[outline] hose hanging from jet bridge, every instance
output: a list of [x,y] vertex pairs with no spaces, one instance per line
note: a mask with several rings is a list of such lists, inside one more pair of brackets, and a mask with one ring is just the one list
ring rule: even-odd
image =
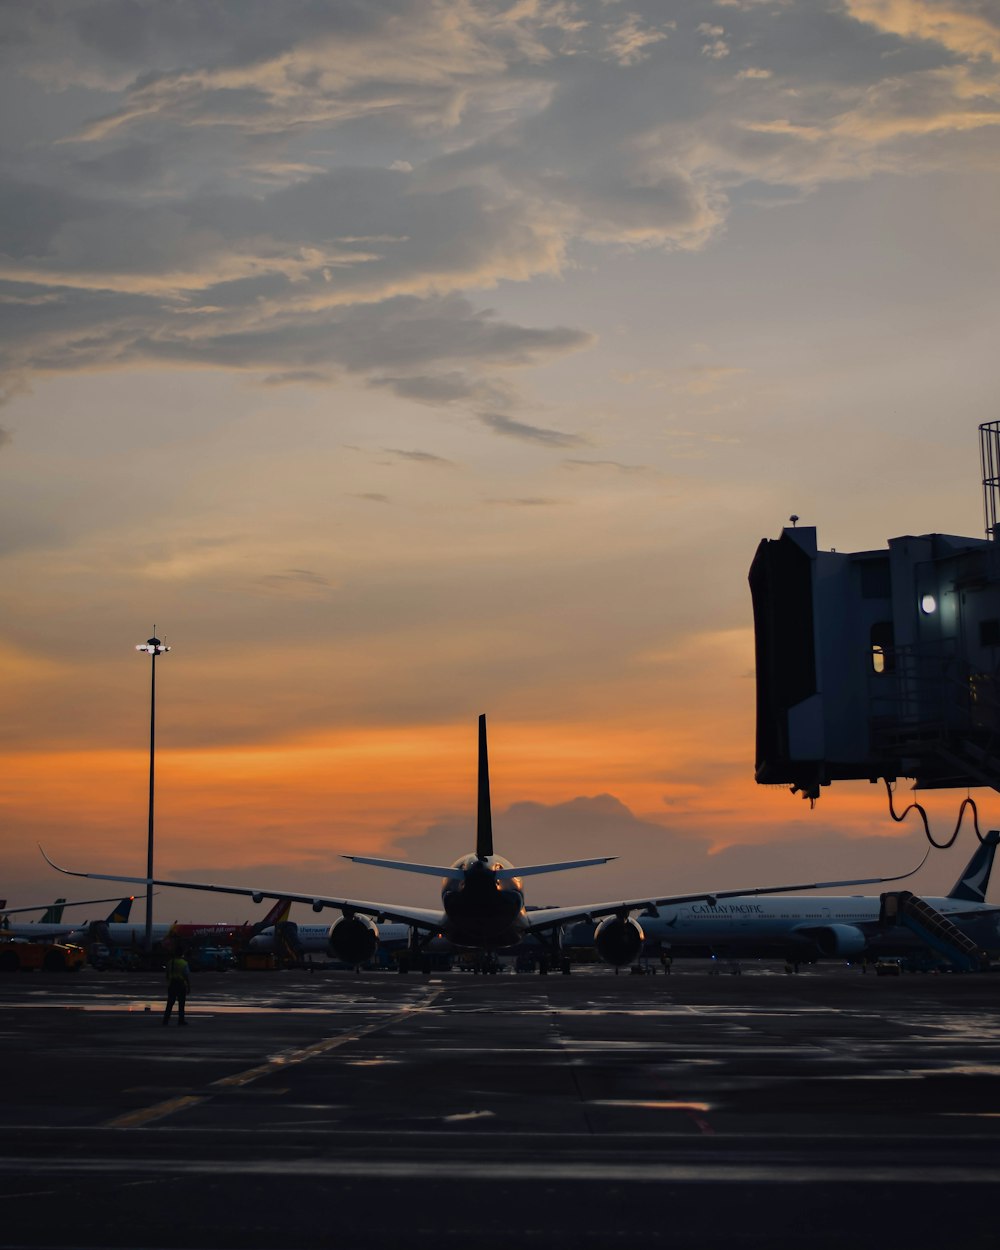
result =
[[914,799],[900,815],[895,812],[893,800],[893,784],[887,778],[883,778],[887,791],[890,817],[897,823],[903,822],[910,811],[916,810],[922,822],[928,842],[936,849],[948,849],[955,843],[962,824],[966,807],[971,807],[975,833],[980,844],[984,840],[978,826],[978,809],[972,796],[967,796],[961,803],[955,828],[949,839],[940,843],[932,836],[926,811],[920,803]]

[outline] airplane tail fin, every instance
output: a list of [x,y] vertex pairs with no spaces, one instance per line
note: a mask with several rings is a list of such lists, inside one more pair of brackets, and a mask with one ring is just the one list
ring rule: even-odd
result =
[[127,923],[129,919],[131,909],[135,896],[126,896],[120,900],[112,910],[105,923],[109,925],[115,923]]
[[50,905],[44,913],[39,923],[52,924],[61,924],[66,898],[60,898]]
[[266,929],[288,921],[291,905],[291,900],[287,898],[278,898],[265,916],[252,926],[255,934]]
[[997,846],[1000,841],[1000,830],[990,830],[975,851],[964,871],[947,896],[951,899],[981,903],[984,903]]
[[479,715],[479,733],[477,827],[476,854],[479,859],[484,859],[494,854],[488,765],[486,715]]

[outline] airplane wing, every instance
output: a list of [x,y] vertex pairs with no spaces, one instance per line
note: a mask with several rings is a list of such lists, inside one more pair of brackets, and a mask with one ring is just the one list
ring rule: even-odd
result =
[[249,897],[258,903],[265,899],[284,899],[309,905],[316,911],[329,908],[383,918],[427,930],[437,931],[444,925],[445,916],[443,911],[373,901],[339,898],[321,895],[297,893],[283,889],[258,889],[246,887],[115,875],[74,871],[59,866],[39,847],[41,853],[51,867],[64,874],[94,879],[230,894]]
[[[79,900],[73,900],[58,904],[65,909],[78,906],[93,905],[120,901],[121,895],[97,899]],[[7,908],[0,908],[5,915],[12,915],[35,911],[42,912],[53,905],[51,901],[47,903],[29,907]],[[146,897],[145,895],[135,895],[136,900]],[[73,925],[66,926],[71,930]],[[145,879],[141,879],[144,885]]]
[[[463,867],[429,865],[411,862],[344,854],[343,858],[358,863],[459,881],[464,880],[465,872]],[[498,869],[494,869],[497,880],[503,880],[604,864],[618,857],[604,856],[598,858],[548,863]]]
[[763,887],[697,893],[606,902],[591,905],[544,908],[527,912],[531,930],[549,929],[554,926],[593,920],[616,914],[624,915],[633,911],[704,901],[712,905],[719,899],[797,892],[888,883],[904,879],[919,871],[928,858],[931,849],[929,845],[923,857],[916,867],[898,876]]

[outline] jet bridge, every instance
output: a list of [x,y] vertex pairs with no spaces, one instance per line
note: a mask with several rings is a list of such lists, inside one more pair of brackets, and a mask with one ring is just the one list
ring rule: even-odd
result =
[[912,931],[919,940],[946,958],[956,970],[972,972],[985,971],[989,963],[987,953],[980,948],[948,918],[929,905],[925,900],[907,890],[881,894],[880,928],[885,929],[900,925]]
[[913,777],[920,788],[1000,787],[1000,421],[980,426],[986,537],[971,538],[935,533],[889,539],[887,548],[849,553],[820,549],[815,527],[799,525],[796,516],[776,540],[761,540],[749,573],[754,615],[757,687],[756,780],[762,784],[785,784],[813,800],[835,780]]

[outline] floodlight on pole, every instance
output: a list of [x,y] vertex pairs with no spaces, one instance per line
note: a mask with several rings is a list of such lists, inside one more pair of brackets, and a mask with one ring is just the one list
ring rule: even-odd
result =
[[[147,878],[151,881],[153,875],[154,817],[155,707],[155,689],[156,659],[170,650],[154,635],[146,643],[136,645],[136,650],[150,655],[151,661],[150,739],[147,862]],[[151,886],[147,886],[144,945],[147,956],[152,953],[152,902],[153,892]]]

